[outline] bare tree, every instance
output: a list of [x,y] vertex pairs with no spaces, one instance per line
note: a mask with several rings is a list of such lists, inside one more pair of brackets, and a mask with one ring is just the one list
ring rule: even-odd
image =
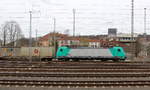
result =
[[149,58],[150,56],[150,43],[147,48],[147,54]]
[[23,35],[21,29],[19,25],[16,21],[8,21],[10,22],[5,22],[5,23],[2,27],[1,32],[1,36],[3,37],[1,37],[3,42],[3,46],[11,46],[12,47],[17,46],[17,42],[21,37],[22,39]]

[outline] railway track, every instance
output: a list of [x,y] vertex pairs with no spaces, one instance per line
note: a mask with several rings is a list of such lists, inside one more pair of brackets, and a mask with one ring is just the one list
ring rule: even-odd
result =
[[76,61],[78,62],[70,61],[52,61],[44,62],[39,60],[35,61],[37,60],[34,60],[31,62],[28,60],[24,60],[18,59],[14,60],[16,59],[11,60],[13,59],[8,60],[4,60],[0,59],[0,63],[9,62],[13,63],[14,62],[19,62],[30,63],[62,63],[66,64],[75,63],[73,64],[77,63],[76,64],[80,63],[81,64],[82,63],[87,64],[85,63],[89,64],[92,63],[90,64],[100,63],[98,64],[103,63],[107,64],[105,63],[109,64],[111,64],[115,63],[113,64],[119,63],[126,64],[124,63],[129,64],[131,63],[132,64],[140,64],[145,63],[150,64],[150,61],[121,61],[117,62],[107,61],[104,62],[100,61],[94,61],[96,60],[90,61],[83,61],[85,60],[81,61]]
[[39,80],[0,80],[0,85],[8,85],[12,86],[16,85],[23,86],[46,86],[44,87],[49,86],[61,86],[66,87],[64,86],[68,87],[67,86],[75,87],[79,86],[77,87],[101,87],[106,86],[104,87],[117,86],[150,86],[150,81],[146,80],[148,81],[137,80],[139,81],[47,81],[43,80],[45,81]]
[[16,64],[17,65],[23,65],[21,66],[28,65],[39,65],[52,66],[59,66],[57,65],[62,66],[80,66],[78,65],[83,66],[94,66],[98,65],[105,66],[143,66],[141,65],[145,66],[149,66],[150,64],[136,64],[132,63],[134,64],[129,63],[131,64],[123,63],[113,63],[115,64],[109,63],[110,64],[106,63],[101,63],[89,64],[75,63],[74,64],[72,63],[67,64],[61,63],[23,63],[25,62],[20,63],[16,62],[18,63],[10,63],[6,62],[8,63],[0,63],[0,66],[4,66],[7,65],[7,66]]
[[126,77],[124,78],[131,77],[135,77],[136,78],[141,77],[145,77],[149,78],[150,77],[150,73],[100,73],[102,74],[98,73],[93,73],[95,74],[91,73],[92,74],[88,73],[73,73],[75,74],[69,73],[18,73],[20,72],[14,73],[2,73],[4,72],[0,73],[0,77],[9,77],[7,76],[11,77],[9,76],[14,77],[65,77],[63,78],[68,77],[83,77],[88,78],[93,77],[98,78],[102,77],[100,78],[116,77]]
[[[57,61],[45,62],[36,61],[30,62],[26,61],[22,61],[14,60],[16,61],[6,60],[0,60],[0,85],[5,86],[9,85],[10,86],[17,86],[15,85],[22,86],[41,86],[46,87],[53,86],[55,87],[60,86],[64,87],[68,86],[73,87],[100,87],[107,86],[105,87],[116,86],[150,86],[150,79],[149,81],[150,75],[150,62],[104,62],[96,61],[92,62],[90,61],[70,62]],[[112,81],[112,78],[116,78],[114,79]],[[92,78],[95,78],[95,79],[92,80]],[[99,78],[98,81],[96,78]],[[108,77],[109,78],[111,79],[109,81]],[[80,79],[78,78],[82,78],[82,80]],[[40,78],[39,80],[37,79]],[[119,79],[122,78],[121,80]],[[74,80],[77,79],[79,80]]]
[[121,72],[119,73],[124,72],[146,72],[144,73],[149,72],[150,72],[150,69],[49,69],[35,68],[0,68],[0,72],[46,72],[44,73],[51,72],[65,72],[63,73],[70,72],[70,73],[77,72],[83,72],[81,73],[88,72],[92,73],[97,72],[102,72],[100,73],[104,72],[102,73],[113,72],[119,72],[117,73]]
[[31,62],[27,61],[18,61],[20,60],[16,61],[18,60],[12,61],[14,60],[10,61],[1,60],[3,61],[1,61],[0,59],[0,65],[9,65],[13,64],[28,65],[35,65],[39,64],[48,65],[69,65],[67,66],[72,65],[83,65],[81,66],[85,65],[83,66],[88,65],[115,65],[113,66],[119,65],[117,66],[122,65],[126,66],[129,65],[138,65],[136,66],[141,65],[150,65],[150,62],[107,62],[93,61],[94,62],[90,61],[84,61],[86,62],[82,61],[78,62],[74,62],[66,61],[68,62],[61,61],[57,61],[45,62],[35,61]]
[[120,63],[109,62],[103,63],[105,62],[97,62],[99,61],[93,62],[57,62],[59,61],[55,62],[30,62],[30,63],[26,61],[9,61],[11,62],[0,61],[0,67],[6,67],[10,68],[8,67],[13,68],[11,67],[18,68],[16,67],[21,68],[30,68],[28,67],[36,68],[40,67],[41,68],[65,68],[63,69],[67,68],[65,69],[69,68],[67,69],[71,68],[70,69],[73,67],[74,68],[82,68],[80,69],[88,68],[88,67],[93,69],[96,68],[94,69],[98,68],[96,69],[100,68],[104,69],[105,68],[111,68],[115,69],[115,68],[117,69],[126,67],[131,68],[142,68],[140,69],[150,68],[149,65],[150,67],[150,63],[145,63],[147,62],[143,63],[141,62],[135,63],[119,62]]
[[86,63],[80,62],[23,62],[19,61],[17,62],[11,61],[13,62],[0,62],[0,66],[13,66],[11,65],[20,66],[32,66],[34,65],[39,66],[39,65],[43,66],[41,65],[46,66],[150,66],[150,63],[121,63],[123,62],[116,63],[110,63],[106,62],[108,63],[98,62],[89,63],[85,62]]
[[50,69],[56,69],[54,70],[63,69],[94,69],[92,70],[97,69],[143,69],[147,70],[150,69],[150,67],[148,66],[134,66],[136,67],[132,66],[125,66],[127,67],[123,66],[38,66],[32,65],[34,66],[30,65],[32,66],[16,66],[12,65],[14,66],[0,66],[0,68],[5,68],[9,69],[14,68],[19,69],[23,68],[21,69],[47,69],[45,70]]

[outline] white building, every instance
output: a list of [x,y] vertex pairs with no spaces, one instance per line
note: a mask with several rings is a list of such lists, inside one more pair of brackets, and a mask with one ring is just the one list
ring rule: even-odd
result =
[[91,41],[89,41],[89,47],[97,48],[101,47],[101,45],[100,41],[95,41],[97,40],[93,41],[95,40]]
[[[126,41],[124,42],[128,41],[132,41],[132,39],[131,34],[127,33],[118,33],[117,36],[117,41]],[[133,39],[135,42],[138,37],[138,34],[136,32],[133,36]]]
[[58,46],[65,46],[68,45],[66,46],[75,45],[79,45],[80,42],[81,41],[75,38],[62,38],[57,40],[58,42]]

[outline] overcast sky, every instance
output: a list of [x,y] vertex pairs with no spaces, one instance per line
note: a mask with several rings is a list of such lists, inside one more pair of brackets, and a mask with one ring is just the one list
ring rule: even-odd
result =
[[[76,10],[76,35],[89,35],[89,34],[93,35],[102,34],[106,34],[108,28],[118,28],[118,32],[126,33],[130,33],[131,29],[130,30],[131,24],[131,0],[1,0],[0,5],[0,25],[4,24],[7,21],[15,20],[19,23],[22,30],[26,37],[30,36],[29,35],[29,11],[32,10],[33,12],[33,29],[32,27],[33,32],[33,36],[35,36],[35,31],[37,28],[38,32],[38,36],[40,36],[53,31],[53,19],[55,16],[56,20],[56,31],[59,32],[64,33],[65,30],[68,29],[70,30],[70,34],[72,35],[72,9],[75,8]],[[144,32],[143,27],[144,29],[144,8],[147,8],[147,32],[150,33],[150,0],[135,0],[135,32],[138,33],[142,33]]]

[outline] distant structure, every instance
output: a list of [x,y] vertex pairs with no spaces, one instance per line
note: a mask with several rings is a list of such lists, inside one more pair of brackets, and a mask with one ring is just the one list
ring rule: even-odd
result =
[[70,34],[70,30],[68,29],[67,28],[64,32],[64,34],[69,35]]
[[117,37],[117,41],[126,42],[136,42],[137,38],[138,38],[138,34],[136,33],[133,34],[133,36],[132,38],[130,33],[119,33],[115,36]]
[[117,28],[108,28],[108,37],[116,37],[117,35]]

